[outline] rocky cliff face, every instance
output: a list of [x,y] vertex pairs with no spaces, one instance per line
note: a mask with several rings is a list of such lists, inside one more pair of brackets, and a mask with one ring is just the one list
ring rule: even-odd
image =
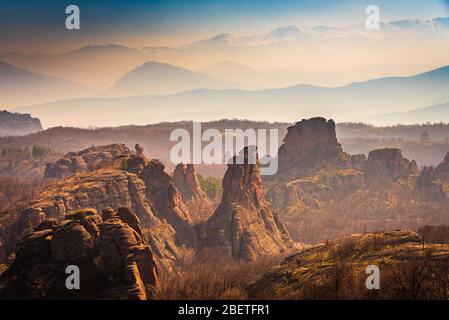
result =
[[417,178],[415,184],[415,190],[417,194],[425,199],[432,201],[442,201],[447,199],[447,196],[443,189],[443,187],[438,178],[433,167],[424,167],[421,173]]
[[318,170],[325,168],[336,168],[345,169],[351,167],[351,160],[349,156],[342,151],[341,145],[337,141],[335,129],[335,124],[333,120],[327,120],[323,118],[312,118],[307,120],[303,120],[288,128],[288,131],[283,143],[279,149],[278,156],[279,165],[278,172],[273,177],[268,176],[266,180],[288,181],[308,175]]
[[[17,245],[15,260],[11,265],[0,277],[0,297],[4,299],[149,299],[158,283],[156,266],[151,249],[142,237],[138,217],[130,210],[126,208],[120,208],[118,214],[110,208],[104,220],[100,217],[95,209],[86,209],[65,215],[63,221],[46,220],[41,223]],[[78,266],[80,274],[80,290],[68,290],[66,286],[66,268],[71,265]]]
[[[190,222],[190,214],[183,202],[179,193],[174,186],[169,175],[164,172],[164,166],[157,160],[149,161],[143,158],[146,165],[142,171],[140,176],[123,170],[114,169],[114,162],[111,168],[90,171],[62,179],[40,192],[25,208],[19,209],[12,213],[18,217],[14,223],[8,228],[8,232],[5,236],[4,243],[1,247],[0,257],[3,261],[13,250],[19,238],[44,219],[51,218],[62,220],[68,212],[85,208],[94,208],[100,212],[109,207],[115,208],[124,207],[132,208],[141,221],[142,231],[147,237],[150,245],[157,244],[156,259],[159,266],[165,269],[170,269],[173,261],[185,254],[190,253],[196,248],[196,237],[194,229]],[[170,232],[158,232],[166,227],[166,223],[170,225]],[[145,157],[139,154],[133,156]]]
[[147,199],[151,202],[152,206],[160,219],[164,220],[168,223],[172,225],[177,232],[177,238],[179,239],[180,243],[186,246],[195,248],[197,244],[195,232],[191,223],[191,219],[189,211],[183,202],[180,194],[173,184],[172,179],[164,170],[165,168],[163,164],[157,160],[151,160],[149,164],[142,172],[141,177],[146,186],[146,190],[145,194]]
[[264,198],[258,159],[255,164],[249,164],[248,157],[248,148],[244,148],[244,164],[229,164],[223,182],[223,194],[221,203],[207,223],[206,230],[206,235],[203,243],[208,246],[223,250],[227,255],[237,259],[252,260],[265,255],[275,255],[294,247],[293,242],[269,204]]
[[30,114],[25,114],[13,113],[6,111],[0,111],[0,136],[19,135],[25,135],[38,132],[43,130],[40,120],[36,118],[32,118]]
[[47,164],[44,176],[47,178],[61,178],[70,176],[79,173],[92,171],[103,168],[109,168],[113,166],[120,168],[123,164],[131,155],[131,150],[123,144],[113,144],[105,146],[91,147],[78,152],[72,152],[65,155],[65,156],[54,163],[49,163]]
[[406,178],[414,174],[416,174],[417,168],[416,162],[411,162],[403,156],[400,149],[390,148],[385,148],[371,151],[368,156],[368,158],[364,172],[367,183],[371,185],[387,185],[402,178]]
[[213,205],[205,193],[201,188],[196,175],[194,166],[191,164],[186,165],[182,164],[178,164],[173,173],[173,182],[177,190],[179,191],[184,202],[188,208],[192,216],[193,223],[199,223],[207,220],[213,214]]

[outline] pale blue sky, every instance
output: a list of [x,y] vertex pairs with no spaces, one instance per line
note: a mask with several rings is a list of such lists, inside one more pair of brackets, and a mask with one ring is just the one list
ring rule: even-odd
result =
[[[160,1],[129,0],[125,1],[101,0],[73,0],[69,1],[39,0],[18,0],[12,1],[0,0],[0,51],[20,50],[25,51],[49,51],[75,47],[86,44],[105,43],[118,43],[132,45],[169,45],[196,40],[222,33],[247,34],[257,32],[264,32],[277,27],[289,25],[346,25],[363,22],[366,16],[364,11],[367,5],[374,4],[380,7],[382,20],[387,21],[401,19],[428,19],[443,16],[449,16],[449,0],[369,0],[282,0],[272,1],[250,0],[189,0]],[[64,27],[65,7],[70,4],[78,4],[81,10],[81,31],[69,32]]]

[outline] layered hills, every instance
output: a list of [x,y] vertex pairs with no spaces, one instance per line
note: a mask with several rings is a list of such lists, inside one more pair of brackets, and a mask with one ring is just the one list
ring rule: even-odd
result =
[[[151,90],[152,86],[157,87],[164,86],[169,82],[180,90],[192,90],[162,95],[155,94],[143,96],[122,97],[113,99],[100,97],[64,100],[17,108],[18,112],[31,113],[40,118],[46,126],[66,125],[81,126],[91,125],[102,126],[125,124],[146,124],[150,118],[152,122],[159,122],[168,119],[172,121],[193,120],[209,121],[219,118],[233,118],[237,117],[254,120],[264,120],[268,117],[274,121],[289,121],[297,117],[299,111],[304,117],[311,117],[318,114],[341,121],[349,119],[358,120],[372,115],[374,110],[379,114],[392,113],[392,105],[395,112],[403,112],[432,105],[448,94],[447,90],[449,81],[449,67],[444,67],[423,73],[406,77],[387,77],[336,87],[324,87],[300,84],[288,87],[249,91],[237,86],[216,86],[217,81],[213,80],[208,76],[200,75],[171,66],[150,63],[133,72],[117,83],[119,89],[121,85],[127,88],[129,80],[133,88],[138,88],[138,94],[143,94],[143,90]],[[153,77],[154,73],[158,73],[163,65],[168,76]],[[416,118],[415,123],[426,122],[425,118]],[[71,116],[74,109],[79,113],[76,119]],[[190,80],[181,82],[187,76]],[[194,89],[189,83],[196,83]],[[133,113],[128,112],[131,105]]]
[[32,72],[4,62],[0,61],[0,105],[10,108],[23,105],[27,105],[51,101],[93,95],[93,90],[86,86],[58,78]]

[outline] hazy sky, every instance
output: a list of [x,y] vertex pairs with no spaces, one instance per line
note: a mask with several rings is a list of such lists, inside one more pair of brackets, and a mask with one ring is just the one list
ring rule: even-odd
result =
[[[131,0],[124,1],[102,0],[89,1],[85,0],[60,1],[48,0],[16,0],[12,1],[0,0],[0,52],[11,51],[47,51],[52,52],[70,49],[89,44],[99,44],[116,43],[135,46],[155,46],[185,44],[222,33],[230,33],[241,35],[267,31],[281,26],[296,25],[347,25],[365,22],[365,7],[370,4],[378,5],[381,10],[381,20],[386,21],[404,19],[429,19],[441,16],[449,16],[449,0],[369,0],[292,0],[272,1],[250,0],[191,0],[187,1],[175,0],[171,1]],[[70,4],[79,5],[81,12],[81,31],[69,31],[65,29],[65,7]]]

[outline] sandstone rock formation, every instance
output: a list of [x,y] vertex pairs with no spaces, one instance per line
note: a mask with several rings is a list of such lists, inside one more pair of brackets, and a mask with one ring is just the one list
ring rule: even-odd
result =
[[310,204],[314,201],[330,201],[341,198],[364,187],[364,180],[363,173],[357,170],[348,169],[346,170],[322,170],[313,175],[291,181],[287,183],[282,183],[272,186],[267,192],[266,196],[267,200],[271,202],[275,210],[285,209],[292,205],[298,204],[298,201],[309,201]]
[[363,154],[359,154],[355,155],[351,155],[350,160],[352,169],[360,171],[363,171],[366,165],[367,160],[365,155]]
[[143,170],[149,163],[147,159],[144,154],[144,148],[138,144],[137,145],[136,143],[135,148],[136,153],[130,156],[126,161],[124,168],[127,171],[135,174],[140,175]]
[[417,162],[414,160],[412,160],[409,165],[408,170],[410,174],[410,175],[415,176],[417,176],[419,174],[419,170]]
[[[265,199],[263,193],[258,158],[255,164],[249,164],[248,157],[255,155],[248,154],[248,148],[244,148],[244,164],[229,164],[223,182],[223,194],[221,203],[207,223],[204,245],[223,250],[225,254],[235,259],[254,260],[261,256],[278,254],[294,247],[293,242],[269,204]],[[238,163],[234,157],[234,163]]]
[[312,118],[307,120],[303,120],[288,128],[288,132],[284,139],[284,142],[279,149],[278,156],[278,161],[279,165],[278,172],[273,176],[267,176],[267,180],[288,181],[303,177],[323,168],[335,168],[346,169],[351,167],[351,160],[350,156],[343,152],[341,146],[337,141],[335,129],[335,124],[333,120],[327,120],[323,118]]
[[[35,199],[24,209],[19,209],[9,214],[19,217],[8,228],[0,254],[0,258],[4,260],[13,250],[15,245],[22,236],[45,219],[52,218],[61,221],[68,212],[85,208],[94,208],[101,212],[109,207],[115,208],[126,207],[135,212],[139,219],[142,229],[150,229],[157,226],[173,222],[173,232],[159,232],[155,233],[142,230],[139,234],[153,237],[154,239],[147,239],[149,243],[168,244],[168,248],[158,248],[155,258],[160,268],[169,269],[171,264],[179,257],[192,251],[197,244],[193,227],[189,224],[188,211],[183,204],[179,194],[174,187],[169,176],[165,172],[161,172],[146,175],[146,181],[153,192],[148,191],[145,182],[136,175],[122,170],[106,169],[101,169],[94,172],[87,172],[63,179],[41,191]],[[120,209],[121,218],[125,219]],[[159,236],[170,238],[154,238]],[[126,222],[133,224],[130,220]]]
[[43,130],[40,120],[36,118],[32,118],[30,114],[26,114],[12,113],[5,110],[0,111],[0,137],[2,136],[25,135],[38,132]]
[[400,149],[390,148],[372,150],[369,154],[364,173],[365,173],[366,182],[371,185],[377,184],[378,185],[384,185],[389,184],[399,179],[408,177],[416,173],[416,162],[411,162],[403,156]]
[[124,161],[131,156],[131,150],[123,144],[113,144],[105,146],[91,147],[78,152],[71,152],[65,155],[65,156],[54,163],[49,163],[47,164],[44,176],[47,178],[61,178],[84,172],[92,171],[113,166],[119,168],[122,166]]
[[202,190],[195,172],[194,166],[191,164],[183,165],[185,164],[178,164],[173,173],[173,182],[178,191],[179,191],[184,202],[188,208],[192,216],[192,223],[198,223],[206,220],[213,214],[213,205],[203,190]]
[[435,169],[435,173],[441,181],[449,182],[449,152],[448,152],[445,157],[442,163],[439,164]]
[[416,193],[426,199],[433,201],[442,201],[448,198],[443,189],[442,185],[439,181],[436,175],[433,167],[424,167],[421,173],[417,178],[415,184],[415,189]]
[[195,248],[197,244],[195,232],[192,226],[191,221],[190,214],[187,208],[183,202],[180,194],[175,187],[170,176],[164,171],[165,167],[159,160],[151,160],[148,166],[142,172],[141,177],[146,186],[146,190],[145,194],[147,199],[151,202],[152,207],[157,214],[159,218],[172,225],[177,232],[177,237],[182,245]]
[[[27,235],[17,246],[15,259],[11,265],[0,277],[0,298],[7,299],[149,299],[158,284],[157,279],[157,271],[151,250],[137,230],[120,218],[120,214],[113,214],[104,222],[95,209],[84,209],[71,214],[67,214],[64,220],[59,222],[51,221],[45,221],[36,227],[35,231]],[[73,265],[78,267],[80,272],[80,290],[68,290],[66,286],[66,268]],[[139,228],[138,219],[131,211],[121,207],[121,212],[126,212],[126,219]]]
[[135,150],[137,155],[143,155],[144,153],[144,149],[140,144],[136,144],[135,146]]

